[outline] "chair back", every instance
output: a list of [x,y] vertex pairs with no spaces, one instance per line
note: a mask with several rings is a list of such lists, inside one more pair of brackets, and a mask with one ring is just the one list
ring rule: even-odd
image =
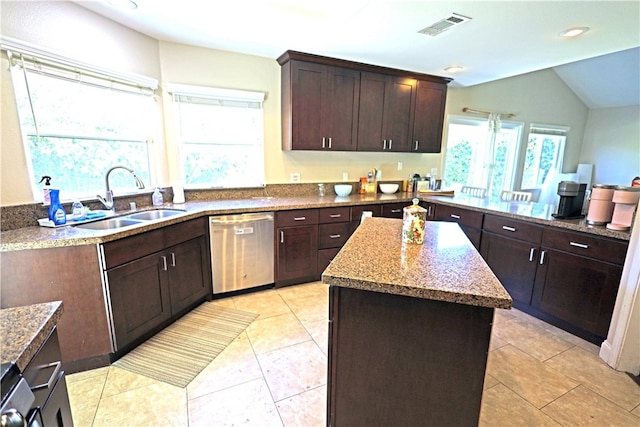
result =
[[463,186],[461,190],[461,193],[476,197],[486,197],[487,193],[487,189],[485,188],[467,186]]
[[523,201],[530,202],[533,194],[529,192],[517,191],[511,191],[505,190],[501,192],[500,199],[508,201]]

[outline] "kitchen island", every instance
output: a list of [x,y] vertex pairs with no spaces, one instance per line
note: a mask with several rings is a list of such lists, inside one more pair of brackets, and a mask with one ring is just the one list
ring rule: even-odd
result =
[[496,308],[509,309],[512,301],[509,295],[464,234],[456,224],[427,221],[424,245],[403,244],[401,237],[402,221],[397,219],[367,218],[323,273],[322,281],[330,285],[329,318],[329,349],[327,417],[330,426],[377,425],[415,426],[432,425],[473,426],[478,422],[493,315]]

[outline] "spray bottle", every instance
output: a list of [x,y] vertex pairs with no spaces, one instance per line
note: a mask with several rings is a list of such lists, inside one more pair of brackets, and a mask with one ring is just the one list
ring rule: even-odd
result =
[[43,202],[46,206],[46,204],[50,204],[50,192],[51,186],[50,182],[52,178],[49,176],[42,176],[41,181],[40,179],[39,183],[45,182],[45,183],[43,187],[43,198],[44,196]]

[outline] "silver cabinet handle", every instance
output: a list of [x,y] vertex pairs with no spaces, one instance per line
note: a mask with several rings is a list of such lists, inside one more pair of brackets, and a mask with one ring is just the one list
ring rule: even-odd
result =
[[284,232],[282,231],[280,231],[280,243],[284,243]]
[[432,214],[432,205],[429,205],[428,208],[428,216],[431,216]]
[[415,141],[415,146],[414,151],[417,151],[418,149],[419,141]]
[[389,148],[391,151],[392,147],[392,142],[393,142],[390,138],[389,143]]
[[50,388],[54,383],[57,378],[60,371],[62,365],[60,361],[56,361],[42,366],[38,366],[38,369],[42,370],[43,369],[47,369],[53,367],[54,369],[48,381],[45,383],[43,383],[29,388],[33,391],[36,391]]
[[331,149],[332,147],[332,139],[330,136],[328,139],[328,148]]
[[531,248],[530,251],[529,262],[533,262],[535,255],[535,248]]
[[328,236],[332,239],[340,238],[342,236],[339,234],[335,234]]
[[588,245],[575,242],[571,241],[570,244],[572,246],[584,249],[588,249],[589,246]]
[[176,260],[175,253],[171,252],[173,253],[170,253],[171,259],[171,267],[176,267]]
[[330,216],[329,214],[330,218],[340,218],[341,216],[341,214],[330,214]]
[[325,146],[325,137],[322,137],[322,147],[324,150]]
[[391,213],[397,213],[402,212],[402,209],[393,209],[392,208]]
[[503,224],[502,229],[507,231],[514,232],[516,231],[516,228],[513,227],[505,226]]
[[294,217],[294,221],[302,221],[306,220],[306,217],[304,216],[300,217]]
[[387,139],[383,140],[383,150],[386,150],[387,149],[386,144],[387,141],[385,140]]
[[451,214],[450,217],[456,219],[460,219],[460,216],[455,214]]
[[542,250],[544,251],[541,251],[540,261],[539,264],[542,265],[544,264],[545,254],[546,256],[546,251]]
[[168,269],[167,260],[166,256],[161,256],[162,263],[163,265],[162,269],[163,271],[167,271]]

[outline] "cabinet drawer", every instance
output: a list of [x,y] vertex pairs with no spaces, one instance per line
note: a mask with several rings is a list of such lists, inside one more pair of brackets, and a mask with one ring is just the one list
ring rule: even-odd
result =
[[109,269],[162,250],[164,249],[164,231],[161,229],[152,231],[106,243],[103,246],[106,268]]
[[374,217],[378,217],[382,215],[382,205],[379,204],[375,205],[369,205],[351,206],[351,217],[352,221],[360,221],[363,211],[371,211]]
[[164,246],[166,247],[171,246],[194,239],[201,236],[207,235],[208,231],[208,222],[206,217],[200,218],[180,223],[166,227],[163,229],[165,233],[164,240]]
[[623,264],[628,246],[628,242],[614,240],[578,233],[558,230],[550,228],[546,228],[543,233],[542,245],[548,247],[583,256],[621,265]]
[[276,212],[276,227],[287,227],[305,225],[318,224],[319,218],[319,209],[304,209],[302,210],[298,210],[282,211]]
[[456,222],[471,227],[478,228],[482,228],[483,218],[484,214],[482,213],[445,205],[438,205],[435,215],[437,220],[443,221]]
[[25,369],[23,375],[34,393],[35,399],[34,406],[43,406],[51,393],[56,382],[63,373],[61,365],[61,356],[57,331],[55,326],[49,336]]
[[389,218],[403,218],[403,208],[410,205],[410,203],[398,203],[382,204],[382,216]]
[[543,227],[536,225],[498,216],[490,215],[485,215],[483,227],[483,230],[489,231],[501,235],[511,238],[537,244],[541,243],[542,237]]
[[338,207],[336,208],[330,208],[320,209],[319,214],[319,223],[322,224],[327,223],[346,222],[350,221],[350,207]]
[[346,242],[350,235],[350,223],[346,222],[341,223],[325,224],[319,225],[318,244],[318,249],[334,248],[342,246]]

